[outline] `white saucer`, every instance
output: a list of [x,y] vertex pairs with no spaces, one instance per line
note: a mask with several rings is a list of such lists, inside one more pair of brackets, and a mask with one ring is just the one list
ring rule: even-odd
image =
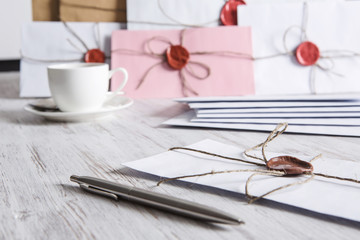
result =
[[106,103],[99,109],[95,111],[81,112],[62,112],[58,110],[50,111],[39,110],[37,107],[31,105],[41,105],[50,106],[55,104],[52,98],[46,99],[41,99],[31,104],[26,105],[23,110],[25,110],[39,116],[41,116],[49,120],[56,121],[67,121],[72,122],[83,121],[87,121],[98,118],[107,116],[117,111],[128,107],[134,103],[132,99],[122,95],[118,95]]

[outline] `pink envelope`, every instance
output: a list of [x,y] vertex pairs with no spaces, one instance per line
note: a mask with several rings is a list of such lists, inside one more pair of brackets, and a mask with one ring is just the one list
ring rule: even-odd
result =
[[[169,98],[191,96],[231,96],[254,94],[253,61],[248,57],[252,55],[251,32],[249,27],[230,26],[232,27],[198,28],[194,28],[182,30],[138,31],[118,30],[112,33],[112,52],[111,57],[112,68],[123,67],[127,69],[129,74],[129,81],[124,90],[128,96],[135,98]],[[166,60],[166,51],[172,45],[180,45],[182,36],[182,45],[189,53],[189,61],[182,70],[173,69]],[[110,90],[115,90],[123,78],[120,74],[113,77]],[[194,76],[205,78],[200,79]]]

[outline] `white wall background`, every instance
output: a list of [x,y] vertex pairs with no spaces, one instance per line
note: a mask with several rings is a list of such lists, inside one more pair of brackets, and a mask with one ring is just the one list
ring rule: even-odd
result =
[[32,20],[32,15],[31,0],[0,0],[0,60],[5,60],[20,59],[20,49],[21,45],[20,41],[21,37],[21,27],[22,23],[27,22]]

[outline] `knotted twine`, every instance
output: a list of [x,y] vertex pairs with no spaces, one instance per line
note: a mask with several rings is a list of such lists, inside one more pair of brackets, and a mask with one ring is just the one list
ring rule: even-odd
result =
[[[165,182],[187,178],[196,177],[200,177],[210,175],[232,173],[250,172],[254,173],[247,179],[245,186],[245,194],[248,199],[250,204],[275,192],[292,186],[304,184],[314,179],[315,176],[357,183],[360,183],[360,180],[324,174],[323,173],[313,172],[313,168],[311,162],[321,157],[321,154],[316,156],[308,162],[303,161],[289,156],[281,156],[275,158],[281,158],[285,157],[290,159],[302,162],[304,164],[311,166],[308,170],[298,174],[291,173],[291,169],[275,169],[270,163],[274,158],[268,160],[266,156],[265,149],[269,143],[275,139],[285,131],[288,125],[287,123],[280,123],[269,135],[266,140],[244,151],[244,154],[248,157],[253,159],[256,161],[225,156],[214,153],[186,147],[174,147],[169,149],[169,151],[180,150],[191,151],[215,157],[249,164],[262,167],[258,169],[244,169],[232,170],[212,171],[203,173],[195,174],[163,179],[157,183],[157,186]],[[296,177],[304,175],[309,176],[307,179],[281,186],[256,197],[249,193],[249,184],[253,178],[258,175],[264,175],[278,177],[287,177],[289,176]],[[261,158],[254,155],[249,154],[250,151],[257,149],[257,148],[261,148],[262,156]]]

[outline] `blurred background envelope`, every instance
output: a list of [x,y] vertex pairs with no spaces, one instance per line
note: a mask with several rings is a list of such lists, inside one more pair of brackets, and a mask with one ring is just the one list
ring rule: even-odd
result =
[[[22,33],[21,54],[22,56],[20,68],[20,97],[49,97],[50,93],[47,76],[47,66],[53,64],[65,62],[79,62],[83,61],[86,50],[82,44],[66,28],[62,22],[31,22],[23,26]],[[82,40],[87,45],[89,49],[98,48],[105,52],[106,57],[110,57],[110,43],[112,31],[125,28],[125,24],[119,23],[99,23],[71,22],[67,24]]]
[[128,28],[129,30],[162,29],[173,29],[175,28],[180,29],[185,27],[181,23],[192,25],[200,25],[206,23],[203,27],[216,26],[220,24],[219,18],[221,9],[224,4],[223,0],[178,0],[127,0],[127,16]]
[[[256,94],[290,94],[313,93],[333,93],[360,92],[360,58],[358,54],[360,50],[360,1],[311,1],[305,6],[302,2],[270,4],[250,4],[238,7],[238,26],[251,26],[253,35],[253,49],[254,57],[259,59],[254,61]],[[318,47],[320,54],[320,59],[313,66],[302,66],[293,55],[288,54],[278,55],[287,52],[293,52],[302,41],[310,41]],[[262,58],[271,55],[275,57]]]

